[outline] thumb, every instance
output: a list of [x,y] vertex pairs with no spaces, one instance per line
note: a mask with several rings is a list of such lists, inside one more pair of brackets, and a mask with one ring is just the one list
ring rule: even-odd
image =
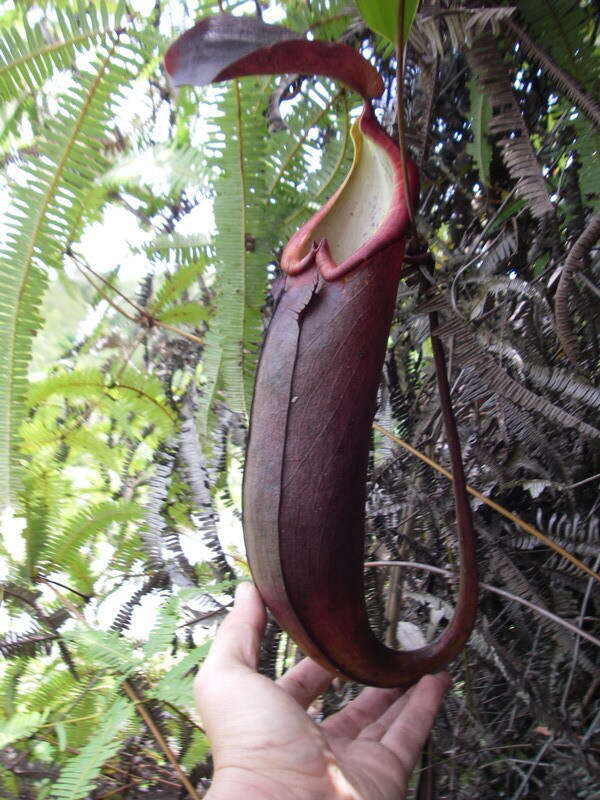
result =
[[220,626],[204,666],[212,670],[226,671],[232,667],[245,667],[253,671],[256,670],[260,646],[266,623],[266,615],[262,599],[253,583],[243,582],[237,586],[233,608]]

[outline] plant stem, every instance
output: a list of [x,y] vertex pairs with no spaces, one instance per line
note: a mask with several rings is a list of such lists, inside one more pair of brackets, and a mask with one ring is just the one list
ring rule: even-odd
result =
[[396,59],[396,101],[398,140],[401,157],[402,172],[406,205],[411,227],[415,228],[414,215],[408,182],[406,143],[404,109],[404,60],[405,48],[404,39],[405,35],[404,26],[404,0],[398,0]]
[[171,749],[154,723],[154,722],[144,706],[143,700],[140,699],[129,682],[125,680],[122,685],[126,693],[135,705],[137,710],[149,729],[158,744],[177,774],[180,781],[190,796],[195,800],[200,800],[200,797],[183,771]]

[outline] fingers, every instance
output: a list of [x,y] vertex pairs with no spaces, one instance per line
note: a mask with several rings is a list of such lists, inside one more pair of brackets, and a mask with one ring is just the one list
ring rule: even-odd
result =
[[262,600],[255,586],[248,582],[243,582],[237,587],[233,609],[229,613],[219,628],[209,654],[203,666],[204,671],[210,669],[223,670],[236,666],[242,666],[252,670],[256,669],[260,646],[266,623],[266,614]]
[[277,685],[295,700],[300,705],[306,709],[330,684],[334,676],[310,658],[305,658],[289,670],[280,678],[276,681]]
[[388,708],[384,710],[382,714],[361,730],[358,737],[375,741],[380,741],[392,723],[400,714],[407,703],[414,687],[410,687],[390,704]]
[[365,689],[350,703],[341,710],[327,718],[322,725],[323,729],[329,734],[350,738],[355,738],[376,720],[398,699],[401,690],[395,689],[381,689],[369,687]]
[[443,672],[438,674],[425,676],[407,693],[404,705],[381,739],[381,743],[398,757],[408,772],[412,770],[429,733],[443,697],[450,684],[450,679],[447,673]]

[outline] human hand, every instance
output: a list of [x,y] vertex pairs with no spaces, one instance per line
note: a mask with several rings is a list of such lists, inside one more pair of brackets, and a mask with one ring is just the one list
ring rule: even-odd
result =
[[195,680],[195,694],[205,728],[213,748],[214,780],[207,796],[210,800],[318,800],[397,800],[405,795],[408,779],[431,727],[442,698],[450,683],[447,673],[426,676],[408,690],[367,688],[347,706],[317,725],[305,711],[335,677],[307,657],[274,682],[255,671],[266,620],[264,607],[256,587],[244,582],[238,588],[233,609],[221,625],[210,652]]

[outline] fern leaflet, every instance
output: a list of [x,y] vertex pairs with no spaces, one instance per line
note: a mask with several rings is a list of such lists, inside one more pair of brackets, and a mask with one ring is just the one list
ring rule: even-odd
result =
[[117,736],[130,720],[133,712],[132,704],[119,696],[101,717],[101,723],[95,731],[88,742],[81,750],[79,754],[68,761],[62,770],[59,778],[53,787],[50,796],[60,800],[79,800],[87,795],[93,790],[95,781],[100,774],[104,763],[117,752],[121,744]]

